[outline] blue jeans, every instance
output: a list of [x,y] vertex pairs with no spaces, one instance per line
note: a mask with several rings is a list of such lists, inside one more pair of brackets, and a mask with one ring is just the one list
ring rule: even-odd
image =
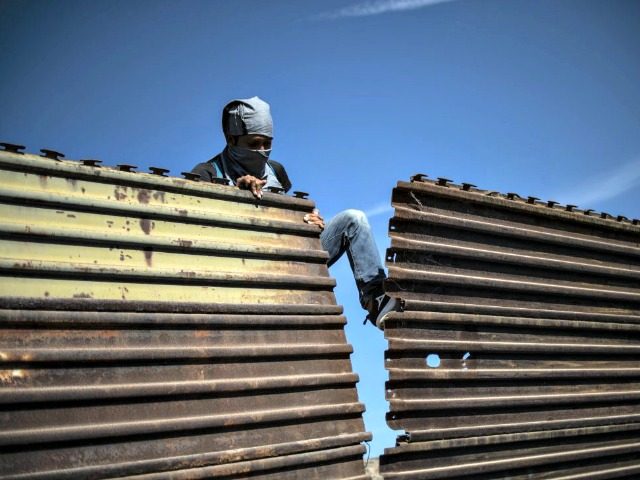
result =
[[386,276],[370,226],[366,216],[361,210],[350,209],[339,213],[326,224],[320,238],[323,247],[329,254],[328,266],[333,265],[346,251],[360,295],[360,301],[363,308],[371,296],[383,294],[382,283]]

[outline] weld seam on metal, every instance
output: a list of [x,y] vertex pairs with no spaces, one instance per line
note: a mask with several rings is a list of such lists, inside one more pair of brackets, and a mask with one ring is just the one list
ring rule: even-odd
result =
[[21,474],[7,477],[11,479],[50,480],[63,480],[79,478],[96,478],[108,475],[118,476],[127,475],[133,475],[147,471],[165,471],[169,473],[179,469],[185,465],[191,465],[195,468],[216,464],[231,464],[243,459],[247,461],[284,455],[289,455],[309,451],[319,451],[336,447],[348,446],[371,440],[371,433],[352,433],[326,437],[309,439],[254,447],[240,448],[218,452],[210,452],[121,463],[114,463],[107,465],[73,468]]
[[[189,480],[199,478],[220,478],[233,475],[246,475],[250,473],[266,470],[288,469],[290,467],[302,467],[316,463],[323,463],[342,458],[355,457],[361,457],[366,451],[365,446],[351,446],[337,449],[332,449],[271,458],[239,462],[226,465],[211,466],[193,469],[180,470],[163,473],[156,473],[132,476],[129,480]],[[364,479],[369,478],[366,476],[352,478],[355,480],[360,478]]]
[[533,255],[450,245],[432,242],[416,242],[422,244],[420,249],[415,249],[415,244],[408,248],[402,244],[405,240],[401,242],[394,239],[391,247],[395,253],[423,253],[445,255],[457,258],[469,259],[475,262],[490,262],[500,264],[535,267],[566,272],[585,273],[640,279],[640,266],[636,269],[618,267],[610,265],[602,265],[582,261],[572,261],[548,257],[544,257]]
[[265,326],[270,327],[305,326],[342,326],[346,324],[346,318],[341,315],[293,315],[282,314],[276,315],[207,314],[119,312],[86,312],[47,310],[0,310],[0,325],[5,324],[21,326],[29,326],[35,324],[59,325],[65,328],[71,328],[75,326],[100,328],[106,325],[118,325],[122,328],[130,328],[137,325],[142,325],[146,327],[179,326],[191,326],[195,328],[203,326],[219,326],[248,327]]
[[553,462],[571,461],[634,452],[640,449],[640,442],[633,442],[616,445],[606,445],[588,448],[549,452],[541,454],[523,455],[506,458],[490,459],[483,461],[464,463],[458,461],[449,466],[418,469],[395,473],[382,471],[385,478],[408,478],[412,479],[423,478],[447,478],[440,476],[421,476],[421,475],[441,473],[452,476],[476,473],[480,468],[482,473],[505,470],[505,466],[510,469],[551,464]]
[[214,270],[197,270],[187,271],[181,269],[126,267],[115,265],[99,265],[88,263],[82,263],[47,261],[26,261],[0,257],[0,272],[16,275],[26,275],[40,277],[46,277],[50,275],[59,276],[66,278],[89,277],[101,280],[106,277],[108,282],[131,281],[147,281],[151,280],[155,283],[178,282],[182,284],[211,284],[240,285],[246,288],[261,288],[266,285],[282,287],[295,285],[296,289],[315,288],[332,289],[337,283],[332,277],[288,274],[281,273],[273,274],[251,272],[247,274]]
[[[591,226],[596,225],[601,228],[621,230],[625,232],[636,233],[640,231],[636,226],[619,222],[613,222],[590,216],[582,215],[577,212],[569,212],[558,209],[551,209],[537,205],[531,205],[524,202],[518,202],[481,193],[442,188],[426,183],[420,183],[398,182],[396,188],[401,192],[418,192],[462,203],[474,202],[488,208],[495,208],[502,211],[507,211],[519,215],[547,218],[554,217],[569,222]],[[401,205],[392,198],[392,206]]]
[[[621,332],[640,332],[640,325],[631,323],[609,323],[593,321],[554,319],[556,318],[538,318],[460,313],[452,313],[432,311],[406,311],[402,312],[393,312],[388,315],[387,320],[398,320],[420,324],[424,323],[426,328],[436,324],[445,324],[453,327],[470,326],[492,326],[504,328],[510,327],[517,328],[524,327],[542,330],[546,332],[554,329],[561,330],[591,330]],[[387,339],[394,337],[394,329],[390,328],[385,334]],[[640,324],[640,316],[636,319]],[[0,310],[0,319],[2,318]]]
[[266,258],[275,257],[279,260],[295,260],[309,262],[326,263],[329,254],[323,250],[318,250],[270,247],[238,244],[227,244],[218,242],[184,238],[178,238],[155,234],[151,236],[126,234],[108,233],[87,230],[55,228],[41,228],[33,224],[18,224],[5,222],[0,224],[0,234],[25,236],[50,241],[54,240],[72,242],[81,242],[85,246],[110,244],[116,244],[120,247],[149,248],[194,253],[204,253],[210,255],[233,256],[257,258]]
[[177,347],[169,345],[156,347],[78,348],[19,348],[3,349],[1,361],[5,363],[24,362],[77,362],[135,360],[168,360],[210,358],[246,358],[275,357],[298,357],[337,354],[349,354],[353,351],[351,346],[346,344],[272,344],[266,346],[262,345],[252,346],[240,345],[219,347],[203,346],[185,346]]
[[105,423],[93,423],[82,425],[71,425],[28,429],[8,430],[0,432],[0,445],[26,445],[34,443],[64,442],[79,440],[172,432],[201,429],[227,429],[247,425],[254,425],[275,422],[291,422],[313,418],[344,416],[360,414],[364,411],[364,406],[360,403],[343,403],[339,404],[304,406],[293,406],[286,408],[257,411],[251,411],[247,413],[226,413],[222,414],[172,418],[159,418],[147,420]]
[[427,380],[431,381],[459,379],[475,380],[480,379],[512,379],[529,378],[533,379],[544,378],[550,379],[561,378],[599,378],[636,377],[640,375],[640,368],[625,368],[619,367],[606,369],[584,368],[567,369],[551,368],[523,368],[501,369],[497,368],[447,369],[442,368],[426,369],[404,369],[388,368],[390,381]]
[[412,429],[407,436],[408,443],[417,442],[419,443],[445,439],[454,439],[520,432],[531,432],[539,430],[556,430],[574,427],[581,428],[589,426],[615,425],[629,423],[640,423],[640,412],[639,414],[621,415],[568,419],[497,424],[486,424],[473,426],[441,428],[435,428],[427,430],[418,430]]
[[306,388],[310,387],[355,385],[358,381],[358,375],[351,373],[316,373],[305,375],[295,375],[206,380],[153,382],[143,382],[123,384],[77,385],[64,385],[57,387],[34,387],[7,389],[0,390],[0,404],[6,404],[32,402],[65,401],[163,396],[174,396],[201,393],[238,392],[258,392],[264,390]]
[[405,312],[431,312],[484,314],[491,315],[503,315],[508,314],[531,318],[552,318],[572,320],[580,320],[591,319],[604,322],[640,323],[640,309],[636,314],[608,313],[599,312],[591,310],[587,311],[566,310],[543,308],[531,308],[508,306],[431,301],[403,299]]
[[411,412],[442,410],[448,410],[454,408],[480,408],[505,406],[514,407],[542,405],[549,406],[554,405],[605,402],[640,400],[640,390],[620,391],[571,393],[528,395],[511,395],[441,398],[390,400],[391,409],[394,413],[403,412]]
[[[602,469],[602,466],[598,471],[593,470],[588,472],[584,472],[576,474],[570,474],[566,476],[556,477],[553,480],[595,480],[615,478],[635,478],[638,476],[630,477],[627,475],[630,473],[640,473],[640,465],[635,465],[617,466],[618,462],[614,462],[615,467]],[[624,476],[620,476],[621,472],[625,474]]]
[[510,433],[438,440],[423,442],[411,442],[400,448],[405,452],[412,451],[418,451],[422,452],[465,447],[470,446],[499,445],[520,442],[531,442],[541,440],[550,440],[572,438],[594,435],[611,434],[627,432],[640,430],[640,423],[633,422],[623,424],[605,425],[549,430],[538,430],[516,433]]
[[614,299],[640,302],[640,291],[628,291],[600,288],[594,288],[574,286],[561,283],[544,283],[533,281],[510,280],[495,277],[435,272],[389,266],[389,277],[396,281],[410,280],[416,282],[435,283],[474,288],[489,288],[531,293],[561,294],[601,299]]
[[[122,172],[107,166],[102,166],[99,170],[70,160],[62,160],[55,163],[35,155],[28,154],[18,155],[0,151],[0,166],[10,168],[8,170],[32,173],[38,175],[48,175],[65,179],[72,179],[85,180],[98,183],[114,184],[173,192],[184,193],[201,197],[253,204],[257,203],[253,195],[249,192],[233,187],[216,185],[212,183],[198,182],[192,182],[176,177],[164,177],[142,172]],[[264,205],[309,212],[315,207],[315,203],[310,200],[264,192],[264,196],[259,203]]]
[[585,248],[599,251],[620,253],[637,257],[640,256],[640,248],[625,244],[613,242],[605,242],[582,237],[574,237],[557,233],[521,227],[510,226],[478,220],[464,219],[452,216],[412,210],[405,207],[396,206],[395,218],[400,220],[419,221],[430,224],[450,227],[466,231],[472,231],[490,234],[502,237],[522,239],[529,241],[533,240],[556,245]]
[[284,234],[289,233],[314,237],[319,236],[320,231],[317,226],[307,224],[301,218],[299,223],[271,220],[264,220],[259,216],[247,217],[195,210],[146,204],[127,204],[114,201],[95,199],[91,201],[85,197],[65,195],[35,190],[14,190],[0,187],[0,199],[8,203],[13,203],[17,200],[49,208],[54,207],[63,207],[78,211],[97,212],[101,214],[134,215],[140,218],[159,219],[182,223],[204,224],[234,228],[269,231]]
[[107,311],[149,313],[195,313],[260,315],[293,314],[311,315],[342,314],[344,309],[338,305],[298,304],[275,304],[271,303],[257,304],[243,304],[182,302],[139,301],[125,300],[109,300],[80,298],[58,299],[13,297],[9,296],[0,297],[0,309],[48,310],[65,311]]
[[[603,344],[592,344],[584,343],[584,338],[577,338],[575,343],[553,342],[552,337],[538,342],[493,341],[467,340],[413,339],[395,338],[391,336],[386,338],[390,341],[390,350],[397,351],[452,351],[457,352],[461,351],[478,352],[504,352],[561,353],[616,354],[629,354],[640,353],[640,345],[631,345],[619,343]],[[521,336],[526,339],[526,334]]]

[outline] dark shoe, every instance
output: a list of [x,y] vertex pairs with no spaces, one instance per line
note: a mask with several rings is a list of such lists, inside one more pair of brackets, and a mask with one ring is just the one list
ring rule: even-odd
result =
[[399,305],[396,299],[384,294],[371,298],[373,299],[368,306],[369,314],[366,318],[365,323],[369,321],[381,330],[384,330],[384,326],[385,318],[389,312],[396,311]]

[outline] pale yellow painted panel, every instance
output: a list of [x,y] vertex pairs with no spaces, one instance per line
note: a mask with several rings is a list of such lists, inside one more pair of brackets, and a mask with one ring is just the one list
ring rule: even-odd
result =
[[117,204],[136,205],[141,207],[158,205],[174,207],[186,210],[195,210],[210,214],[233,212],[236,216],[251,217],[259,216],[263,220],[273,220],[286,221],[294,223],[301,222],[305,212],[260,205],[258,201],[254,204],[214,199],[194,195],[190,192],[183,194],[158,190],[133,187],[50,176],[38,175],[30,173],[7,171],[3,171],[0,184],[7,188],[18,188],[22,190],[46,192],[62,194],[81,203],[91,200],[108,201]]
[[128,236],[133,242],[138,237],[162,237],[169,239],[177,245],[186,242],[192,242],[195,248],[197,241],[218,242],[227,244],[280,247],[321,250],[319,239],[314,237],[304,237],[296,235],[254,231],[246,228],[225,228],[217,226],[173,222],[161,220],[148,220],[140,218],[90,213],[61,209],[38,208],[30,206],[0,204],[0,217],[2,223],[9,223],[29,226],[63,228],[72,231],[80,230],[91,231],[100,236],[111,233]]
[[23,241],[0,240],[0,259],[23,264],[37,260],[52,262],[70,262],[79,267],[85,266],[121,269],[137,269],[151,271],[172,269],[187,272],[232,272],[246,274],[261,273],[307,275],[328,277],[328,271],[325,264],[278,260],[274,258],[270,260],[223,256],[155,251],[146,251],[142,249],[120,248],[111,248],[104,246],[87,246],[56,244],[50,243],[45,244]]
[[231,304],[289,304],[336,305],[335,297],[332,291],[317,291],[286,289],[272,289],[244,287],[231,287],[142,283],[104,282],[4,276],[0,278],[0,297],[47,299],[84,299],[172,302],[185,302]]

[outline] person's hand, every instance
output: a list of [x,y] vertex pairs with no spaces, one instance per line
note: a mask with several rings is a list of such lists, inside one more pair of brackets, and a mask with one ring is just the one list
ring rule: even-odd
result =
[[321,230],[324,230],[325,226],[323,217],[320,215],[318,209],[314,209],[311,214],[307,214],[303,217],[305,222],[310,224],[319,226]]
[[246,175],[241,177],[236,180],[236,186],[242,189],[246,189],[251,191],[251,192],[256,198],[261,199],[262,197],[262,187],[266,184],[266,180],[259,179],[250,175]]

